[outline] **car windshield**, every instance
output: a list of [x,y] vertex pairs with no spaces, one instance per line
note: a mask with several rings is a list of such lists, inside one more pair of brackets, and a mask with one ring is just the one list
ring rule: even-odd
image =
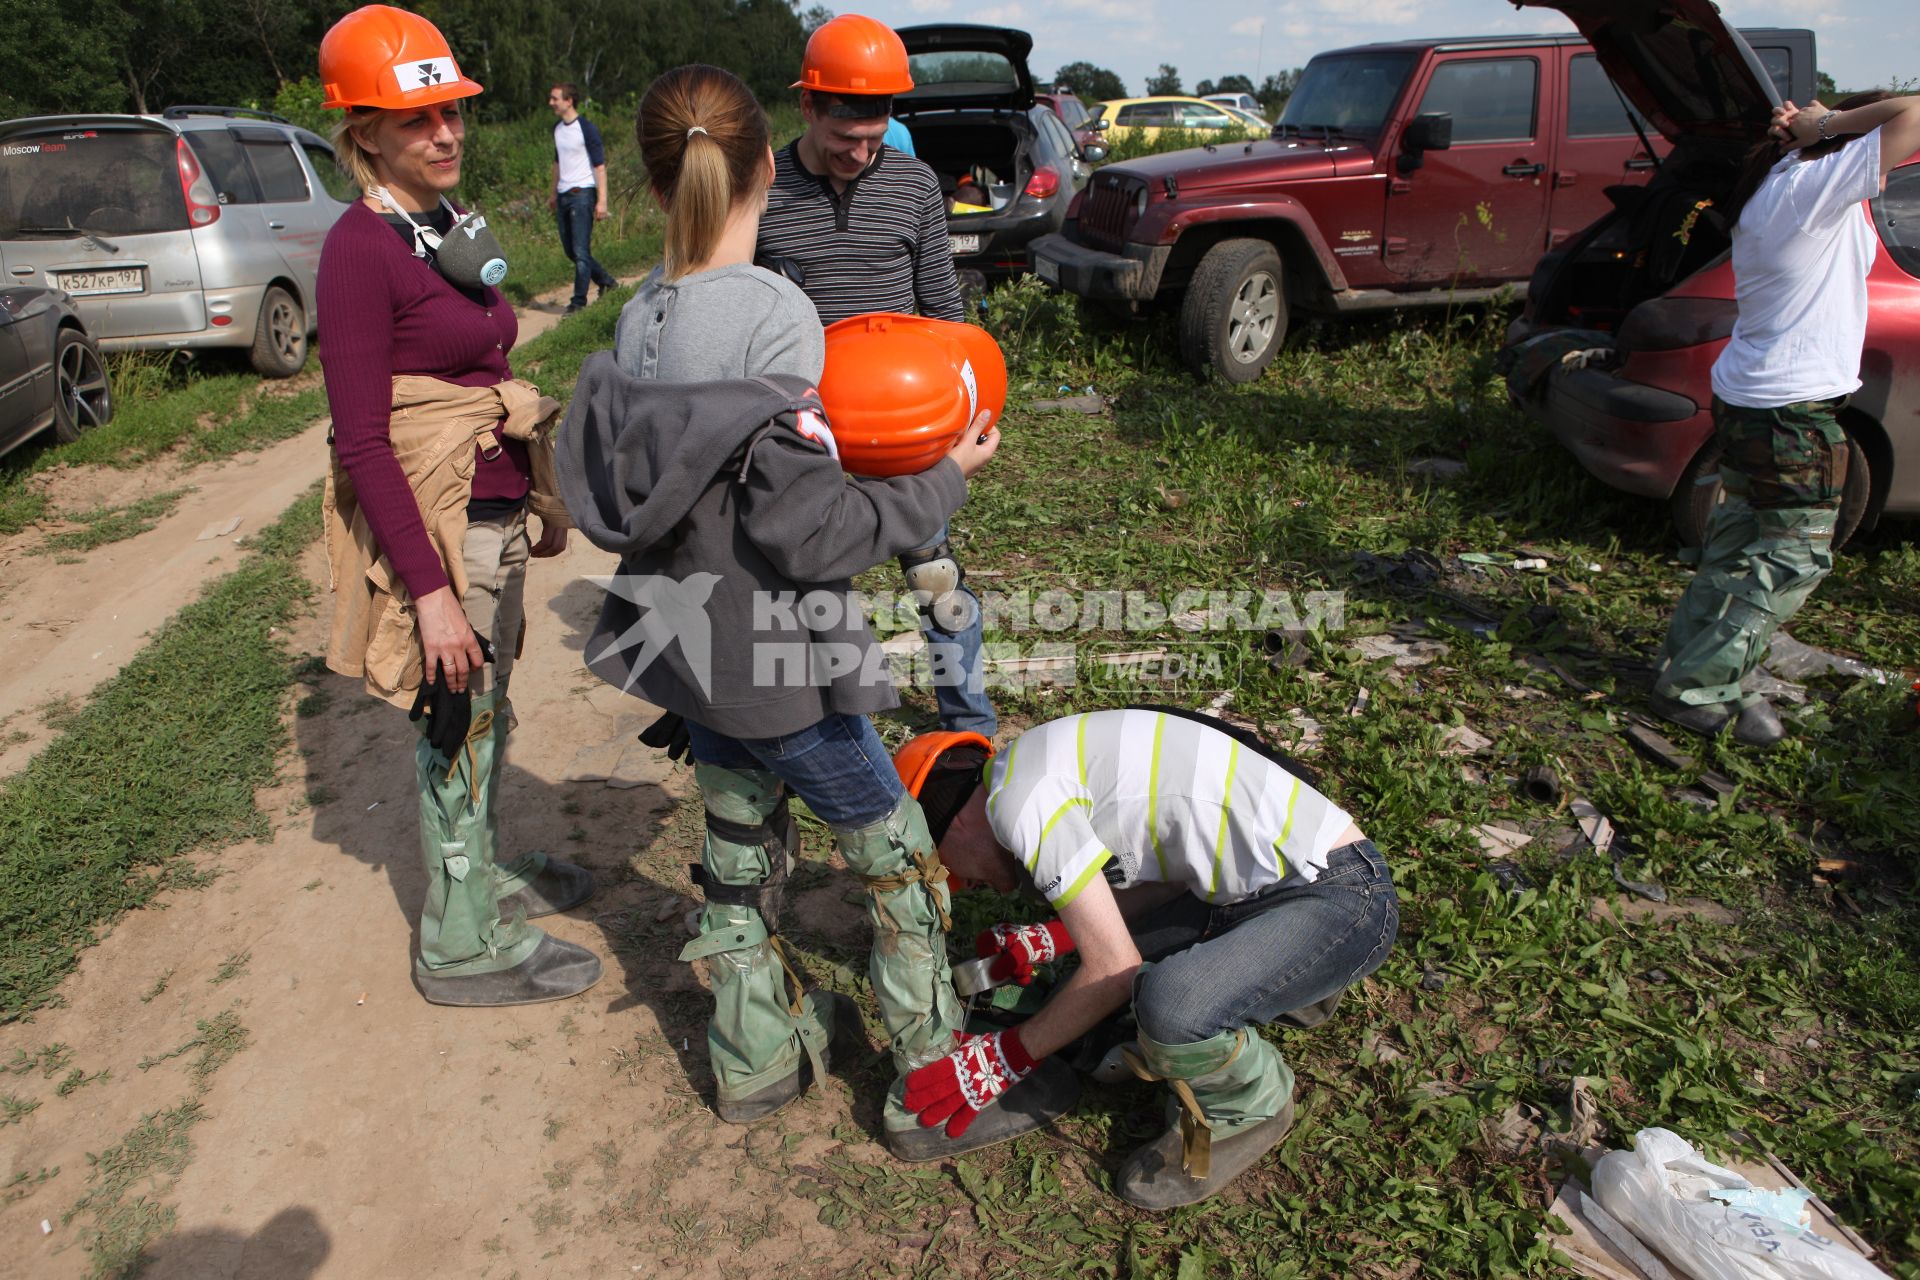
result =
[[1415,60],[1412,53],[1356,53],[1312,59],[1282,112],[1278,131],[1307,133],[1329,130],[1339,133],[1370,136],[1381,130]]
[[973,50],[946,50],[913,55],[909,60],[909,71],[915,87],[900,98],[917,101],[948,96],[971,95],[986,91],[1009,91],[1019,88],[1020,76],[1014,64],[1001,54]]
[[169,131],[69,128],[9,136],[0,142],[0,237],[78,235],[83,231],[109,236],[185,230],[189,224],[176,161],[176,139]]

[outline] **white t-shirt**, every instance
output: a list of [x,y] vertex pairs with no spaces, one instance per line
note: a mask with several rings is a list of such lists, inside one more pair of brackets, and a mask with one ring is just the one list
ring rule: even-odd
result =
[[577,188],[592,188],[596,185],[586,132],[589,122],[577,116],[573,122],[557,122],[554,128],[554,139],[558,163],[557,191],[563,192]]
[[1859,368],[1867,320],[1866,276],[1876,255],[1876,236],[1860,204],[1880,192],[1880,135],[1877,128],[1830,155],[1804,161],[1789,155],[1771,170],[1740,214],[1731,239],[1738,315],[1730,342],[1713,365],[1713,392],[1727,403],[1754,409],[1846,396],[1860,388]]
[[1097,873],[1121,887],[1147,881],[1179,883],[1207,902],[1232,904],[1288,877],[1311,882],[1324,868],[1335,841],[1351,824],[1350,816],[1290,772],[1218,730],[1185,718],[1144,710],[1109,710],[1065,717],[1031,728],[993,760],[987,774],[987,812],[995,837],[1030,870],[1038,887],[1057,909],[1070,903]]

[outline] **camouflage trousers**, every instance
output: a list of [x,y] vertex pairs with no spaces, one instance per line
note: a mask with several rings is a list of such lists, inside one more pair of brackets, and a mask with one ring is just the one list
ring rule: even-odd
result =
[[1723,448],[1719,471],[1726,499],[1712,514],[1696,574],[1676,607],[1656,670],[1655,691],[1691,705],[1729,703],[1742,698],[1741,681],[1764,658],[1775,630],[1791,618],[1833,566],[1832,539],[1846,476],[1845,436],[1835,417],[1845,400],[1801,402],[1770,410],[1729,405],[1716,398],[1712,406],[1717,436]]

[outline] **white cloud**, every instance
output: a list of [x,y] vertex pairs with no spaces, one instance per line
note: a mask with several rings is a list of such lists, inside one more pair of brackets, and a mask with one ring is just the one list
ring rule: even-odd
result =
[[1245,36],[1257,36],[1261,34],[1264,28],[1266,19],[1262,17],[1247,17],[1232,24],[1229,29],[1230,34]]
[[949,11],[952,7],[952,0],[910,0],[910,6],[915,13],[943,13]]

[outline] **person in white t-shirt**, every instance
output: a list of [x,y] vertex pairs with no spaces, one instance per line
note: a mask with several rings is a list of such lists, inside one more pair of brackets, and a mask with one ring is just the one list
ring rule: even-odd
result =
[[591,237],[594,222],[609,217],[607,173],[603,140],[595,124],[578,113],[579,90],[574,84],[564,82],[551,87],[548,104],[558,119],[553,131],[555,156],[550,206],[554,208],[563,251],[575,265],[574,290],[566,312],[573,313],[585,307],[589,282],[597,288],[596,297],[617,285],[616,278],[591,256]]
[[1345,990],[1382,964],[1398,932],[1397,895],[1383,857],[1348,815],[1312,785],[1303,768],[1274,753],[1250,732],[1197,713],[1168,707],[1138,707],[1068,716],[1028,729],[997,756],[979,734],[925,733],[901,748],[894,765],[920,802],[949,880],[1038,891],[1060,915],[1040,925],[997,924],[975,941],[996,980],[1030,982],[1034,966],[1078,949],[1081,964],[1030,1020],[987,1035],[960,1035],[953,1053],[908,1075],[905,1103],[923,1124],[963,1133],[976,1113],[1054,1054],[1130,1005],[1139,1031],[1124,1060],[1141,1078],[1168,1081],[1183,1116],[1126,1162],[1115,1181],[1121,1197],[1142,1208],[1163,1210],[1208,1199],[1278,1144],[1292,1125],[1294,1077],[1263,1024],[1317,1025]]
[[1765,656],[1774,632],[1794,615],[1832,566],[1832,539],[1847,472],[1846,436],[1837,416],[1857,389],[1868,311],[1866,279],[1879,243],[1862,204],[1881,192],[1886,174],[1920,148],[1920,97],[1891,98],[1877,93],[1847,98],[1837,109],[1787,102],[1775,111],[1770,139],[1753,149],[1723,213],[1733,221],[1732,255],[1738,315],[1730,340],[1712,368],[1713,414],[1722,452],[1719,471],[1726,498],[1711,517],[1697,572],[1675,609],[1656,672],[1651,706],[1668,721],[1710,736],[1731,727],[1736,741],[1768,747],[1786,735],[1779,715],[1763,696],[1742,693],[1741,682]]

